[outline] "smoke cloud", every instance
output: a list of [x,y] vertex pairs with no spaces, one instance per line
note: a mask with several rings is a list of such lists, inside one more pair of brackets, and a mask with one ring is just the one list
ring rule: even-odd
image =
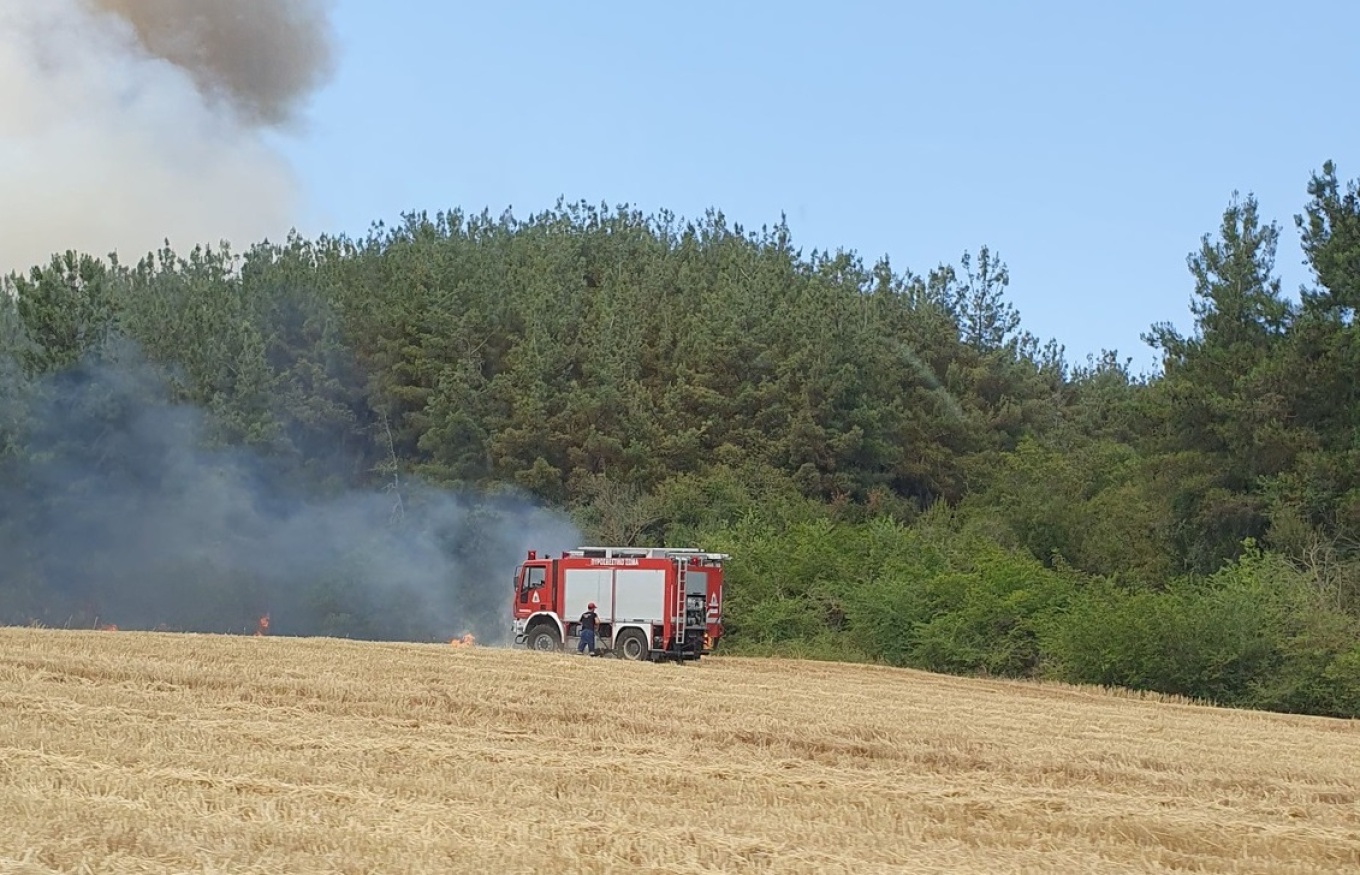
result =
[[[319,497],[277,461],[240,449],[208,449],[203,411],[173,403],[165,373],[120,339],[74,369],[33,381],[11,359],[0,355],[0,622],[249,633],[267,613],[272,634],[325,634],[382,639],[443,640],[469,631],[490,643],[505,639],[511,571],[527,549],[561,550],[579,540],[570,522],[511,496],[458,496],[402,482],[400,490],[346,491]],[[241,247],[286,233],[299,203],[295,180],[267,137],[300,125],[307,100],[333,72],[334,55],[326,0],[0,0],[0,273],[26,269],[70,249],[132,262],[169,239],[177,250],[225,239]],[[18,349],[21,332],[0,300],[0,347]]]
[[326,81],[334,66],[327,3],[309,0],[42,0],[0,4],[0,253],[0,271],[22,270],[69,249],[134,260],[168,239],[180,245],[230,240],[239,247],[288,232],[299,205],[298,187],[284,159],[268,144],[266,133],[298,124],[306,99]]
[[119,16],[130,24],[142,46],[154,57],[162,58],[187,71],[200,90],[208,97],[225,99],[250,124],[279,124],[291,120],[301,99],[321,84],[332,70],[332,54],[327,27],[327,5],[316,0],[228,0],[92,0],[95,6]]
[[240,448],[205,449],[203,412],[170,402],[166,373],[145,361],[130,342],[118,341],[97,358],[11,393],[6,403],[11,434],[23,434],[28,451],[9,455],[0,441],[0,623],[82,627],[111,624],[119,628],[242,633],[254,631],[259,616],[270,615],[270,635],[335,635],[382,640],[447,640],[470,631],[486,644],[507,642],[511,573],[527,549],[558,551],[576,545],[579,535],[567,519],[510,495],[462,497],[401,482],[401,490],[348,491],[320,496],[286,485],[293,481],[278,463]]

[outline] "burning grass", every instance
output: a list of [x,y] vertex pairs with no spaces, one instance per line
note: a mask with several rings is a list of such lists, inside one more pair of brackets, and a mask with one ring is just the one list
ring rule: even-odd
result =
[[1162,871],[1311,873],[1360,869],[1360,726],[1353,722],[1219,710],[1070,688],[969,680],[862,666],[717,658],[682,667],[461,647],[271,638],[0,629],[0,812],[0,872],[637,872]]

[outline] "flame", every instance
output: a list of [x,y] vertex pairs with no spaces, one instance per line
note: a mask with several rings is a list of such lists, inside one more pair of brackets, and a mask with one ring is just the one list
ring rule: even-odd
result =
[[117,625],[113,624],[103,624],[96,626],[96,629],[100,631],[113,632],[119,631]]
[[254,633],[254,637],[260,637],[266,635],[268,630],[270,621],[268,613],[265,615],[261,616],[257,622],[257,627]]
[[475,636],[471,633],[467,633],[460,638],[451,639],[449,643],[451,647],[470,647],[476,644]]

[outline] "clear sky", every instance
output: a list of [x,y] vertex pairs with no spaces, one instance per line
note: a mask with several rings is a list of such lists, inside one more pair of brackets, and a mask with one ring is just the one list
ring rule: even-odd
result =
[[511,208],[520,216],[551,207],[561,197],[697,216],[712,207],[750,228],[788,217],[797,246],[846,249],[920,273],[986,244],[1010,266],[1012,299],[1029,331],[1065,344],[1070,360],[1113,347],[1146,369],[1156,358],[1138,336],[1153,322],[1168,320],[1188,329],[1192,283],[1184,259],[1216,227],[1234,190],[1256,193],[1264,216],[1283,225],[1278,267],[1291,294],[1307,279],[1292,218],[1305,204],[1308,176],[1330,157],[1344,179],[1360,177],[1360,46],[1360,5],[1352,2],[855,2],[518,2],[454,4],[437,0],[338,0],[335,16],[340,51],[337,75],[311,104],[307,129],[283,143],[309,194],[302,230],[362,234],[370,224],[412,210]]

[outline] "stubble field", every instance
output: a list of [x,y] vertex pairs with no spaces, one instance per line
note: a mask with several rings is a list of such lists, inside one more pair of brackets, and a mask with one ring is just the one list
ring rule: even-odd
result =
[[0,629],[0,872],[717,872],[1323,872],[1360,870],[1360,725],[1352,722],[1211,709],[1070,688],[960,679],[865,666],[723,658],[681,667],[487,649],[272,638]]

